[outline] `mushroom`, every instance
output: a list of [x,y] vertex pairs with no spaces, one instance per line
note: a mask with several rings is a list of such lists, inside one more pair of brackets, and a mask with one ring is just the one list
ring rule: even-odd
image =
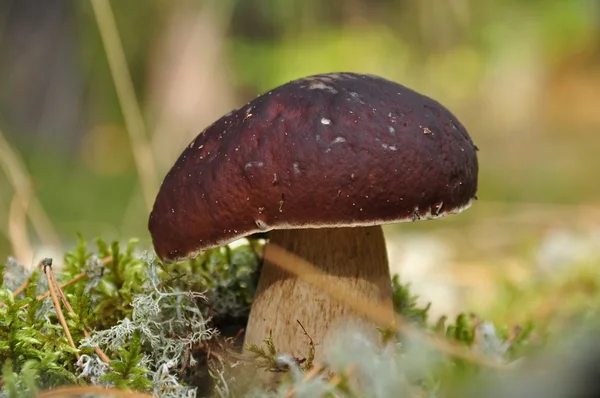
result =
[[261,343],[271,332],[276,349],[297,357],[306,356],[308,343],[305,331],[315,343],[317,360],[321,359],[323,342],[337,327],[355,323],[371,333],[377,333],[373,325],[314,287],[284,271],[269,261],[269,246],[275,244],[314,264],[333,280],[341,281],[348,291],[357,292],[393,311],[391,281],[382,224],[433,219],[466,210],[476,198],[478,170],[477,149],[465,128],[451,112],[435,100],[382,77],[352,73],[330,73],[310,76],[289,82],[257,97],[242,107],[223,116],[198,135],[182,153],[164,179],[149,218],[149,228],[157,255],[165,262],[187,259],[206,249],[214,248],[255,233],[269,231],[269,242],[265,245],[264,262],[246,330],[245,343]]

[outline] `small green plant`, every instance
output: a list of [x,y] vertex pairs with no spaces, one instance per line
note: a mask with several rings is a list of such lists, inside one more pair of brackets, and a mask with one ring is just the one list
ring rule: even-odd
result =
[[[0,398],[34,397],[40,391],[67,385],[112,387],[139,391],[158,397],[212,396],[217,397],[340,397],[453,396],[482,378],[496,380],[506,373],[482,362],[442,353],[423,342],[390,330],[382,330],[383,348],[375,346],[357,332],[348,329],[329,347],[325,364],[314,364],[314,344],[308,339],[305,358],[294,358],[277,350],[270,335],[266,336],[263,344],[246,346],[251,358],[240,356],[240,331],[244,328],[254,293],[260,261],[254,244],[213,249],[190,261],[164,265],[152,257],[136,251],[136,240],[121,245],[98,240],[93,251],[81,236],[76,247],[65,255],[62,267],[41,266],[29,273],[12,259],[0,266]],[[419,306],[408,285],[403,285],[395,275],[392,284],[395,310],[423,334],[463,348],[480,358],[510,369],[526,355],[534,355],[540,333],[531,322],[519,327],[501,327],[470,314],[461,314],[451,323],[445,316],[432,322],[429,318],[429,305]],[[258,387],[250,375],[257,370],[274,372],[280,375],[275,385]],[[66,327],[74,343],[67,338]]]
[[[2,394],[16,395],[64,385],[99,385],[148,391],[164,396],[195,391],[194,380],[199,372],[208,374],[206,355],[209,343],[217,336],[224,338],[213,325],[212,314],[242,316],[248,312],[255,281],[252,274],[257,268],[257,256],[247,247],[236,249],[216,249],[186,263],[180,263],[165,269],[153,259],[135,252],[136,241],[131,241],[122,249],[118,243],[107,244],[101,240],[96,241],[96,250],[90,251],[86,242],[80,236],[77,246],[65,255],[63,266],[57,274],[59,284],[67,285],[61,290],[71,309],[62,306],[70,334],[77,345],[70,345],[51,299],[47,294],[48,286],[39,268],[28,274],[12,260],[2,265],[0,284],[0,361],[3,365]],[[23,284],[27,286],[24,292],[15,297],[12,290]],[[200,364],[205,368],[198,370]]]

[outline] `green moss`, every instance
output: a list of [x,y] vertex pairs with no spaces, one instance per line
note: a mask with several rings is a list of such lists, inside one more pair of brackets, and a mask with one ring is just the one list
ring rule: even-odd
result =
[[[307,344],[306,359],[293,358],[278,351],[269,335],[265,337],[264,345],[247,347],[255,356],[251,363],[241,362],[235,352],[241,349],[239,333],[245,326],[256,285],[260,265],[259,246],[256,242],[236,248],[224,247],[208,251],[194,260],[165,266],[149,255],[137,253],[135,239],[124,245],[97,240],[92,250],[81,236],[77,245],[65,255],[62,268],[56,273],[59,284],[78,279],[63,290],[74,312],[63,311],[76,347],[70,347],[50,298],[39,300],[35,298],[47,290],[46,278],[38,269],[29,275],[11,261],[0,267],[0,360],[2,367],[0,397],[33,397],[38,391],[64,385],[97,385],[139,390],[161,397],[206,396],[231,397],[235,396],[280,397],[292,389],[300,396],[364,396],[375,390],[380,397],[420,394],[432,396],[450,396],[481,377],[494,378],[497,373],[478,363],[446,355],[423,344],[388,330],[382,330],[382,338],[388,343],[382,351],[373,347],[359,334],[348,329],[329,350],[328,368],[315,371],[313,343]],[[533,355],[538,347],[534,338],[539,331],[530,322],[519,328],[500,327],[470,314],[461,314],[452,323],[445,317],[429,320],[429,304],[421,308],[411,290],[395,276],[392,281],[394,308],[423,333],[440,336],[490,360],[510,365],[525,355]],[[257,368],[281,374],[278,384],[266,389],[257,387],[250,375]],[[26,279],[30,279],[28,287],[16,297],[11,292]],[[351,380],[359,372],[364,383],[359,389]],[[109,363],[103,362],[95,347],[110,359]]]

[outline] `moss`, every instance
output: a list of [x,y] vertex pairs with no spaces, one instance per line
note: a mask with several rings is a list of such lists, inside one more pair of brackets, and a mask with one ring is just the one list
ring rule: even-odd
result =
[[[263,345],[248,347],[255,357],[248,362],[239,356],[241,332],[245,325],[254,293],[260,264],[257,242],[235,248],[225,247],[209,251],[193,260],[165,266],[146,254],[138,254],[134,240],[122,245],[97,240],[93,249],[80,237],[77,246],[65,255],[62,269],[37,269],[28,274],[12,260],[2,265],[0,276],[0,357],[2,375],[0,397],[33,397],[38,391],[68,385],[116,387],[149,393],[159,397],[207,396],[230,397],[238,396],[279,397],[293,392],[298,396],[314,397],[323,396],[450,396],[484,376],[493,379],[503,372],[491,369],[479,362],[445,354],[421,342],[388,330],[382,330],[382,339],[387,342],[383,349],[374,347],[358,333],[348,329],[328,351],[327,366],[313,363],[314,344],[307,344],[307,359],[301,360],[280,353],[267,335]],[[396,275],[392,280],[395,310],[425,335],[440,337],[484,358],[507,365],[536,352],[540,333],[531,322],[519,328],[499,327],[472,314],[461,314],[451,322],[446,317],[430,321],[427,306],[419,307],[415,297]],[[54,274],[64,293],[62,312],[75,344],[71,346],[51,298],[42,296],[48,289],[49,272]],[[258,368],[280,374],[277,384],[258,387],[251,375]],[[16,296],[13,292],[26,281],[26,288]],[[358,387],[354,381],[358,374],[362,382]]]

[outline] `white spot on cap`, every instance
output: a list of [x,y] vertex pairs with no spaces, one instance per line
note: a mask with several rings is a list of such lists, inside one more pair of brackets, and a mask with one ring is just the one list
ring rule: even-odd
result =
[[337,137],[329,144],[334,144],[346,142],[346,139],[342,137]]
[[349,93],[352,98],[362,104],[364,104],[364,103],[360,97],[361,96],[357,93],[355,92],[351,92]]
[[391,126],[390,127],[389,125],[388,130],[391,135],[395,135],[395,128]]
[[253,161],[245,164],[244,169],[247,170],[252,167],[262,167],[264,166],[264,162],[260,161]]
[[293,172],[296,174],[300,174],[301,170],[300,171],[300,167],[298,162],[294,162],[292,166],[293,166]]
[[318,80],[314,80],[309,83],[309,84],[308,88],[312,90],[321,90],[328,91],[334,94],[336,94],[338,91],[334,88],[330,86],[329,86],[322,81]]
[[250,119],[253,115],[251,112],[252,110],[252,106],[250,106],[250,107],[246,109],[246,117],[245,115],[244,120]]
[[265,231],[269,229],[269,226],[263,220],[257,219],[256,218],[255,223],[260,230]]
[[327,125],[331,124],[331,120],[324,117],[321,119],[321,123],[325,125]]
[[397,150],[397,147],[393,145],[389,145],[380,141],[379,139],[375,139],[380,143],[381,146],[384,150],[395,151]]

